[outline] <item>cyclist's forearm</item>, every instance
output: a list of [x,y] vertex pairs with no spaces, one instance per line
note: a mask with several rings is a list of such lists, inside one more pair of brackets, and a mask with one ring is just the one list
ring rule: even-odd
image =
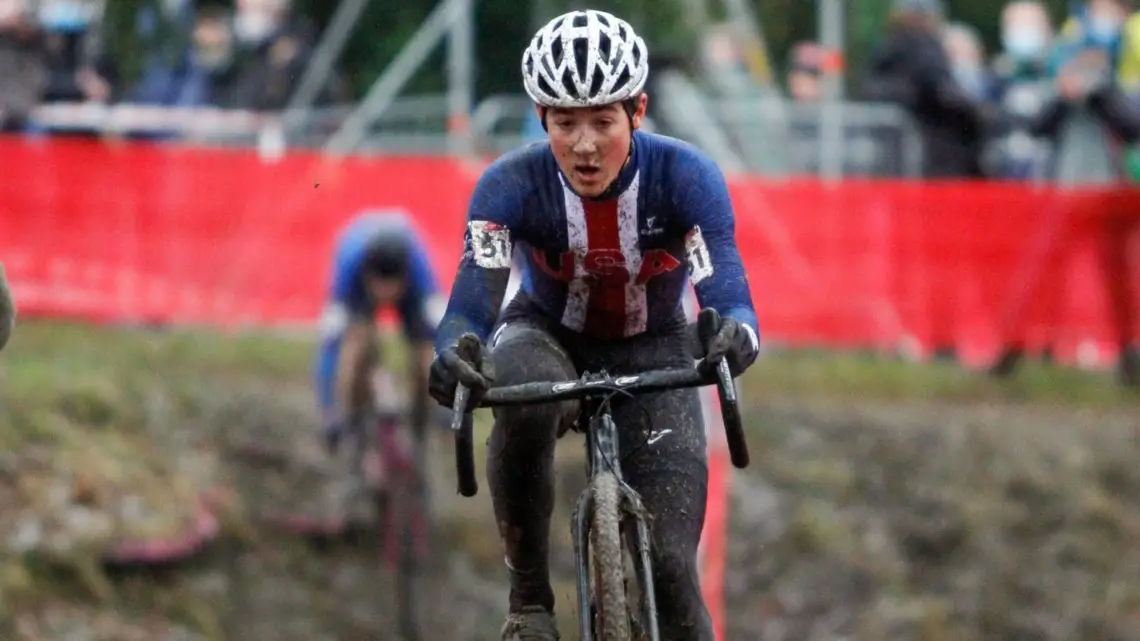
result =
[[484,342],[489,337],[505,296],[510,275],[509,263],[507,268],[483,268],[465,259],[457,275],[446,312],[439,326],[435,346],[437,352],[453,346],[464,333],[471,332]]
[[353,344],[344,356],[341,369],[338,373],[338,396],[341,401],[341,408],[347,411],[347,415],[351,417],[358,416],[372,407],[372,387],[370,379],[370,372],[371,360],[365,345]]

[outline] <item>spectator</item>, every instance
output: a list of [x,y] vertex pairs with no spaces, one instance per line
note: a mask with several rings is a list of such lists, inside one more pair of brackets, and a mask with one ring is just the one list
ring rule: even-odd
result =
[[980,152],[984,122],[982,106],[961,89],[951,74],[950,62],[940,39],[942,5],[940,0],[896,0],[885,41],[873,55],[869,70],[864,79],[862,93],[869,100],[898,104],[913,115],[922,134],[924,145],[924,175],[931,178],[980,176]]
[[1062,28],[1053,57],[1053,71],[1058,74],[1063,66],[1079,56],[1083,52],[1094,51],[1101,52],[1107,59],[1107,69],[1115,69],[1119,52],[1122,27],[1129,12],[1125,3],[1120,0],[1089,0],[1086,4],[1077,6]]
[[1049,17],[1044,6],[1036,0],[1014,0],[1003,9],[1001,22],[1003,51],[992,64],[993,100],[1002,113],[1005,124],[987,147],[983,160],[988,175],[1015,180],[1042,180],[1048,177],[1052,146],[1051,141],[1040,135],[1039,120],[1049,102],[1055,98],[1056,91],[1046,69],[1053,32]]
[[278,111],[286,106],[308,63],[315,34],[312,26],[292,13],[290,0],[238,0],[234,27],[240,55],[232,102],[233,107],[261,111]]
[[102,12],[101,6],[93,0],[45,0],[39,4],[39,21],[45,35],[49,81],[44,97],[44,102],[109,102],[112,98],[112,85],[109,77],[113,75],[109,61],[101,50],[99,25]]
[[951,74],[958,87],[973,101],[981,103],[990,99],[992,92],[992,78],[986,66],[984,48],[980,37],[975,29],[963,23],[953,22],[945,25],[942,35],[942,42],[949,61]]
[[793,100],[799,102],[815,102],[821,99],[823,94],[822,79],[825,53],[822,47],[815,43],[810,42],[798,43],[792,50],[787,75],[788,94]]
[[137,45],[143,53],[144,60],[141,73],[131,76],[136,82],[130,96],[130,101],[151,104],[163,104],[163,100],[155,98],[164,91],[159,88],[169,82],[169,78],[176,76],[185,64],[197,18],[192,0],[163,0],[154,4],[143,6],[138,12],[134,25]]
[[[1115,82],[1114,64],[1119,56],[1121,41],[1120,29],[1127,14],[1124,5],[1114,0],[1096,0],[1077,9],[1064,28],[1051,61],[1055,69],[1058,99],[1049,104],[1043,112],[1041,131],[1058,139],[1056,179],[1062,188],[1095,185],[1116,185],[1123,181],[1122,143],[1135,140],[1140,134],[1140,117]],[[1114,338],[1121,355],[1118,372],[1122,385],[1140,386],[1140,355],[1133,347],[1135,288],[1126,259],[1132,224],[1114,208],[1119,202],[1088,199],[1085,206],[1099,208],[1091,226],[1074,225],[1073,216],[1088,213],[1060,210],[1044,212],[1039,247],[1030,262],[1055,268],[1063,265],[1068,252],[1079,236],[1095,235],[1114,329]],[[1029,301],[1035,298],[1040,280],[1057,277],[1053,274],[1031,274],[1019,279],[1014,301],[1003,322],[1003,332],[1010,337],[1015,326],[1021,323]],[[1025,346],[1008,339],[1006,348],[990,372],[996,376],[1009,376],[1021,361]]]
[[1059,99],[1048,106],[1042,132],[1054,135],[1058,141],[1057,179],[1064,184],[1113,184],[1119,181],[1120,139],[1112,133],[1121,123],[1112,122],[1119,112],[1099,108],[1103,101],[1088,98],[1115,94],[1114,79],[1120,44],[1120,30],[1127,15],[1124,5],[1116,0],[1091,0],[1087,5],[1078,7],[1062,29],[1050,61],[1055,74]]
[[233,82],[232,69],[234,54],[234,45],[229,12],[218,6],[207,6],[197,12],[192,33],[191,47],[176,64],[168,68],[158,65],[150,67],[135,92],[135,100],[140,103],[177,107],[217,106],[226,102]]
[[31,112],[39,102],[47,85],[47,66],[40,32],[31,15],[31,9],[29,0],[0,0],[0,132],[20,130]]

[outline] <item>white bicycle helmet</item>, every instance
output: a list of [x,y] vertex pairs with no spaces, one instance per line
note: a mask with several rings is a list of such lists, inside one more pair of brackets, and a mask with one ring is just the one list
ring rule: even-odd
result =
[[644,88],[649,70],[647,46],[627,22],[603,11],[586,10],[569,12],[553,19],[537,32],[523,55],[522,68],[526,93],[539,105],[550,108],[590,107],[616,103],[638,95]]

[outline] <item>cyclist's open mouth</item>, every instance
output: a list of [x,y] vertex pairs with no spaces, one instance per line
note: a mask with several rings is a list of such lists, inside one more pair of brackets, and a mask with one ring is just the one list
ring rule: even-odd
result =
[[601,171],[600,167],[585,165],[574,165],[574,172],[581,181],[585,183],[593,183],[600,177]]

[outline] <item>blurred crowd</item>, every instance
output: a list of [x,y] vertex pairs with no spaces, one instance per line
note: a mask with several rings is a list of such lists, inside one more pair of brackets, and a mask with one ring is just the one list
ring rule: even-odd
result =
[[[1008,1],[1001,13],[1001,51],[988,53],[975,27],[946,19],[941,0],[896,0],[886,33],[857,82],[856,99],[897,105],[909,112],[919,129],[924,149],[922,175],[931,178],[985,177],[1027,180],[1044,179],[1083,184],[1140,178],[1140,153],[1133,147],[1140,136],[1140,15],[1128,0],[1090,0],[1074,6],[1066,20],[1055,26],[1043,3],[1027,0]],[[816,43],[799,43],[791,53],[786,79],[789,97],[798,103],[819,101],[826,51]]]
[[[169,107],[212,107],[258,111],[278,111],[286,105],[310,57],[318,33],[311,22],[293,11],[291,0],[238,0],[225,4],[188,0],[159,0],[138,4],[129,55],[112,55],[115,37],[105,29],[105,0],[0,0],[0,131],[21,131],[33,126],[28,119],[38,105],[54,103],[124,103]],[[344,96],[343,87],[335,80],[327,85],[321,100],[336,100]],[[124,58],[136,62],[135,74],[121,68]]]

